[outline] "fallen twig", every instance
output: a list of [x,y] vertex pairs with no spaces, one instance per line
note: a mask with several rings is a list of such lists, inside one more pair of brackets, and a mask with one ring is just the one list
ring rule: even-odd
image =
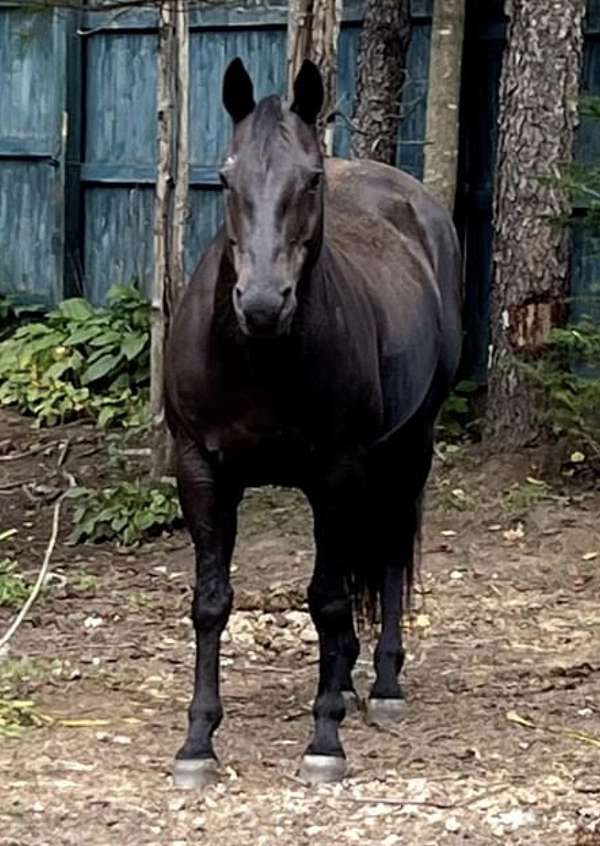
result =
[[57,465],[60,469],[62,467],[65,461],[70,449],[71,443],[71,437],[67,437],[65,441],[61,442],[59,448],[59,455]]
[[28,450],[18,453],[10,453],[7,455],[0,456],[0,462],[5,462],[19,460],[28,457],[32,457],[61,443],[61,441],[53,441],[46,443],[37,445]]
[[55,546],[58,534],[60,513],[62,501],[62,497],[54,506],[52,529],[50,539],[46,549],[46,553],[35,584],[26,602],[6,633],[0,639],[0,650],[8,643],[22,623],[38,595],[44,583],[46,577],[51,556]]
[[529,719],[522,717],[513,711],[509,711],[506,715],[507,720],[518,725],[528,728],[553,734],[561,734],[572,739],[587,743],[600,748],[600,737],[591,734],[566,727],[546,725],[538,725]]
[[17,481],[18,482],[13,482],[6,484],[0,485],[0,493],[8,492],[20,487],[23,485],[29,484],[29,482]]
[[[39,594],[47,576],[50,560],[57,541],[62,503],[68,490],[64,490],[54,506],[51,534],[37,579],[31,592],[24,605],[7,631],[0,639],[0,650],[2,650],[14,635],[22,623]],[[63,448],[58,459],[58,466],[61,470],[63,477],[68,481],[69,487],[73,487],[77,484],[74,476],[62,468],[69,448],[70,439],[63,443]]]
[[431,807],[444,810],[454,810],[462,808],[487,798],[502,790],[506,790],[506,785],[502,783],[498,783],[490,789],[464,800],[457,802],[438,802],[431,800],[411,800],[393,797],[363,797],[341,796],[342,800],[364,804],[375,804],[392,805],[400,807],[405,806],[416,806]]

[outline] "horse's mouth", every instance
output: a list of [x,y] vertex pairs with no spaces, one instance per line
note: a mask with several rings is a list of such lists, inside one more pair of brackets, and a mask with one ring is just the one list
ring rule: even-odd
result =
[[291,321],[287,321],[285,326],[278,325],[272,328],[249,328],[247,324],[240,322],[240,328],[245,337],[258,340],[275,340],[289,335]]
[[290,334],[293,319],[295,312],[295,308],[290,308],[269,321],[262,323],[252,322],[248,320],[244,314],[236,309],[236,316],[239,327],[243,335],[248,338],[260,340],[275,340],[286,336]]

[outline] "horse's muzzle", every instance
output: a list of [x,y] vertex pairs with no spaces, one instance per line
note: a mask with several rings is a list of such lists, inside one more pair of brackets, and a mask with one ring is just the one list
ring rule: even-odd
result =
[[284,287],[280,290],[252,291],[241,292],[237,286],[234,290],[234,306],[239,325],[244,334],[254,337],[271,337],[286,334],[289,330],[295,307],[295,299],[291,286]]

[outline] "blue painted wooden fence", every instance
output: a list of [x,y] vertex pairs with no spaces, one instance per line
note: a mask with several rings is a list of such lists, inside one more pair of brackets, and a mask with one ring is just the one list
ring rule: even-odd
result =
[[0,288],[36,295],[51,301],[60,298],[63,290],[64,246],[64,116],[66,105],[66,26],[64,21],[49,13],[32,14],[16,8],[0,9]]
[[[124,13],[24,12],[16,3],[0,3],[0,288],[51,302],[78,292],[100,303],[112,283],[135,281],[148,290],[152,276],[156,122],[157,15],[149,8]],[[243,57],[254,79],[258,96],[284,90],[286,9],[283,4],[251,7],[215,7],[192,12],[190,40],[191,175],[191,212],[185,264],[190,272],[221,220],[217,167],[229,138],[230,126],[220,102],[221,80],[226,65],[236,54]],[[467,371],[482,379],[485,375],[492,247],[492,203],[499,78],[505,31],[501,0],[468,0],[462,116],[461,163],[457,218],[466,254]],[[418,177],[422,176],[432,0],[412,0],[413,34],[409,58],[410,83],[403,102],[411,106],[401,128],[398,164]],[[360,2],[347,1],[340,41],[338,94],[342,111],[352,116],[361,15]],[[581,237],[576,241],[573,287],[579,293],[592,291],[600,279],[597,245]],[[585,76],[586,88],[600,93],[600,0],[590,0]],[[585,124],[579,134],[582,159],[600,153],[600,136]],[[348,154],[349,128],[341,122],[334,137],[337,155]]]
[[[0,287],[51,302],[78,291],[99,303],[112,283],[136,280],[148,289],[152,275],[152,240],[156,139],[156,89],[157,13],[150,8],[125,14],[25,13],[9,3],[0,5],[0,86],[10,94],[0,102],[0,142],[0,219],[5,245],[0,258]],[[189,272],[222,219],[217,167],[229,139],[230,123],[220,103],[222,74],[231,58],[242,55],[253,77],[258,96],[285,90],[286,6],[198,9],[191,14],[190,74],[191,142],[191,212],[186,260]],[[411,83],[405,99],[413,105],[402,128],[399,164],[419,176],[422,170],[422,145],[413,143],[424,138],[431,10],[432,0],[413,0],[414,33],[410,56]],[[352,116],[361,14],[359,4],[347,4],[340,42],[339,108]],[[349,130],[341,123],[336,135],[336,153],[346,155],[349,148]],[[70,125],[67,136],[60,136],[68,112]]]

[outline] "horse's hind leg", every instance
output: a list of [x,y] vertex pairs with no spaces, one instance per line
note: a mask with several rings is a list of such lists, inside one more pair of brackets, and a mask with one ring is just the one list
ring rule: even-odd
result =
[[177,442],[177,476],[180,499],[185,520],[194,542],[196,561],[196,579],[192,608],[192,618],[196,635],[196,658],[193,699],[189,711],[189,727],[186,741],[177,755],[174,771],[174,784],[179,787],[199,788],[217,780],[216,756],[213,749],[212,736],[221,721],[223,713],[219,690],[219,656],[220,636],[227,623],[232,606],[233,592],[230,583],[230,564],[235,540],[237,508],[240,492],[217,475],[211,463],[192,442]]
[[360,710],[361,704],[359,696],[354,686],[352,675],[356,662],[360,653],[360,644],[355,629],[353,615],[351,605],[350,612],[350,618],[345,630],[342,635],[342,649],[344,657],[344,669],[342,675],[341,687],[345,708],[345,717]]
[[[374,663],[376,676],[367,703],[367,721],[371,723],[395,722],[403,718],[406,708],[404,694],[398,680],[404,661],[404,652],[401,627],[405,574],[405,569],[413,554],[413,537],[410,529],[404,525],[400,527],[396,524],[393,530],[395,537],[384,540],[381,536],[378,546],[379,564],[383,563],[383,571],[380,591],[381,631],[374,653]],[[411,506],[405,504],[401,515],[397,519],[409,525],[413,522],[407,513]],[[389,534],[384,527],[381,534]]]
[[374,660],[376,677],[367,704],[367,720],[373,723],[394,722],[403,718],[406,712],[405,698],[398,680],[404,661],[401,624],[407,574],[412,570],[416,543],[420,525],[423,488],[430,469],[433,449],[433,427],[421,423],[389,443],[377,458],[372,481],[376,493],[373,531],[375,542],[376,567],[381,573],[380,587],[381,631],[375,651]]

